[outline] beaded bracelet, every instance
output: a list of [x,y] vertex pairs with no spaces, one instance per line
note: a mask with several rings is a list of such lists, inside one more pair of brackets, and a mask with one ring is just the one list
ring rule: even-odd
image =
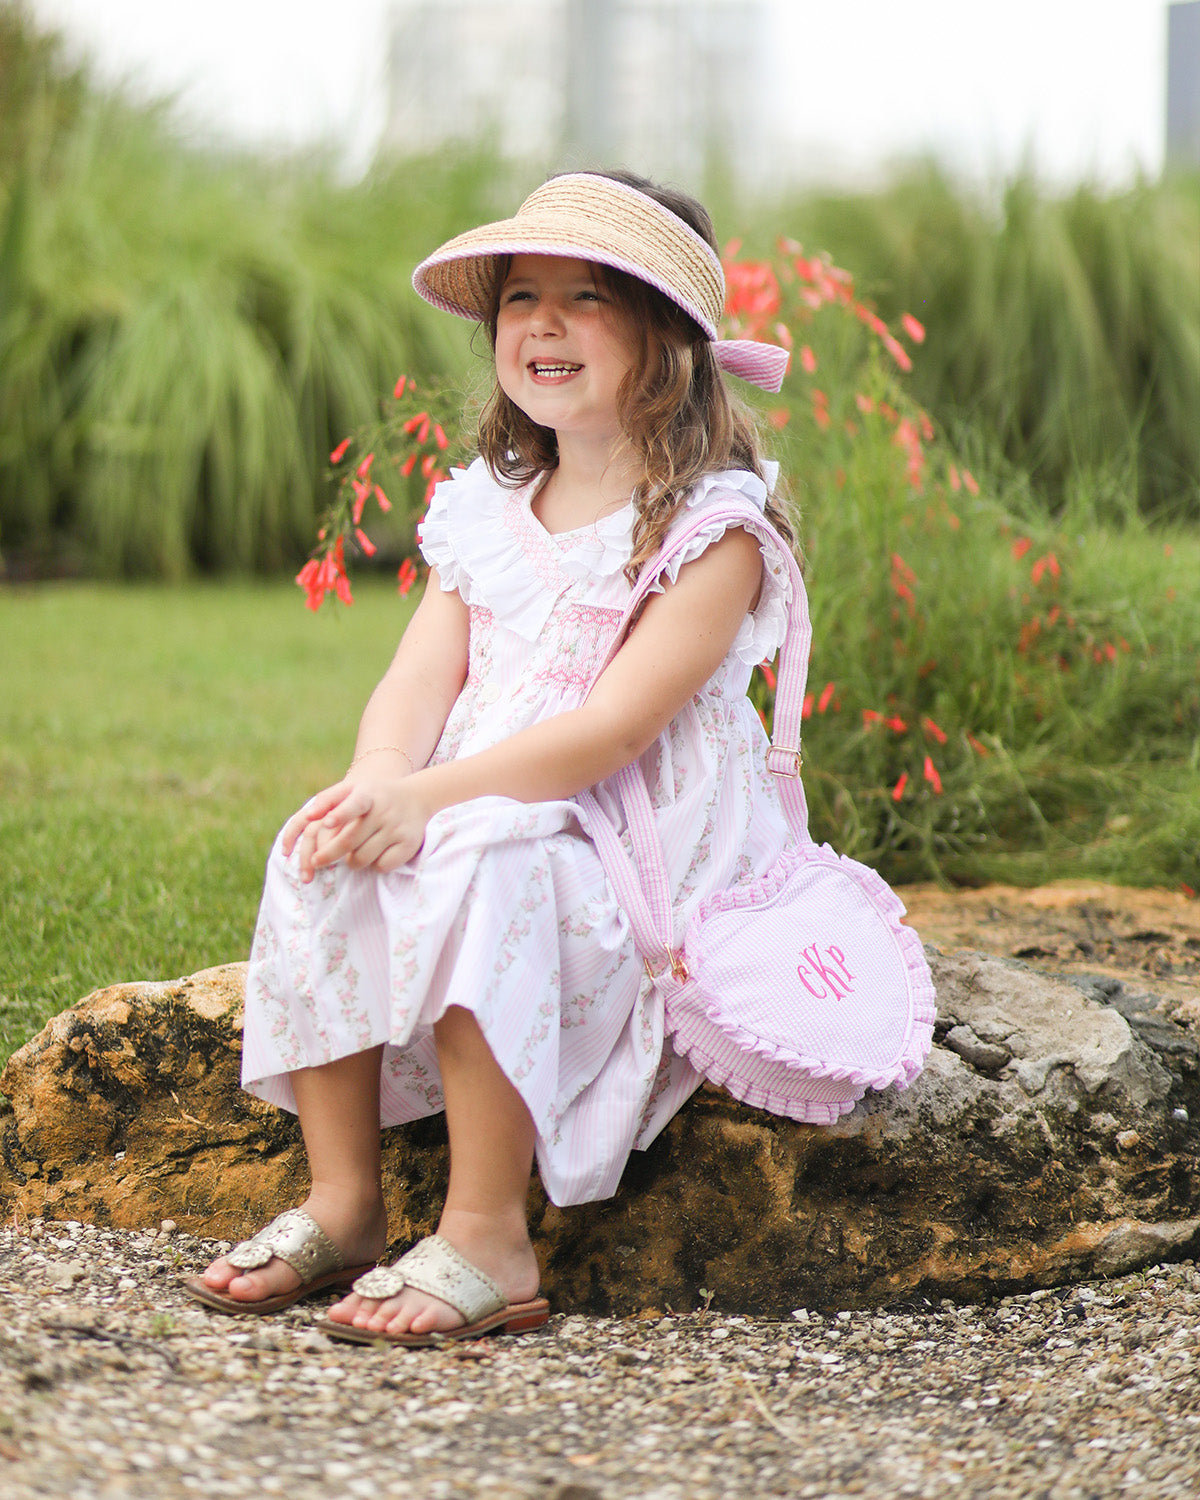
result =
[[368,756],[385,751],[399,754],[407,761],[411,771],[415,772],[416,767],[411,757],[404,748],[396,745],[388,745],[374,747],[360,753],[351,761],[349,769],[353,769],[357,764]]

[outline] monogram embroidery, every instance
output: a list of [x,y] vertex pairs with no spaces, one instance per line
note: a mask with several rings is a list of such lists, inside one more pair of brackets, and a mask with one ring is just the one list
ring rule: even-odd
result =
[[801,960],[797,967],[798,976],[810,994],[819,999],[834,999],[840,1001],[853,993],[854,976],[849,970],[844,952],[836,946],[831,945],[823,949],[816,942],[801,950]]

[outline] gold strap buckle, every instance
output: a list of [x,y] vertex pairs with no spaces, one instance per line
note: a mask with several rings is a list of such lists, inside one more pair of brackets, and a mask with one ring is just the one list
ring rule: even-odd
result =
[[[671,949],[669,956],[671,973],[676,982],[683,983],[691,977],[682,953]],[[655,971],[650,959],[646,957],[644,964],[646,974],[652,981],[660,978],[663,970]]]
[[[797,777],[801,776],[802,762],[801,750],[799,746],[794,748],[772,745],[769,749],[767,759],[767,768],[773,775],[780,776]],[[771,756],[777,754],[792,757],[792,762],[786,769],[778,770],[771,764]]]

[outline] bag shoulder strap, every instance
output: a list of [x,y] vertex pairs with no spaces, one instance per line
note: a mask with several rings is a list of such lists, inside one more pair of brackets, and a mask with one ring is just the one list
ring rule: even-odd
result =
[[[811,625],[803,580],[793,554],[763,515],[745,504],[719,500],[689,516],[670,532],[658,554],[642,569],[607,655],[589,685],[589,692],[620,649],[638,611],[668,565],[716,522],[743,527],[763,542],[766,567],[788,580],[788,624],[780,654],[772,743],[767,759],[767,768],[780,778],[781,802],[794,836],[801,842],[809,842],[807,808],[800,779],[802,711],[811,641]],[[619,771],[613,780],[624,811],[636,859],[635,867],[590,790],[578,797],[603,864],[632,926],[637,946],[648,961],[672,961],[672,902],[661,842],[644,777],[637,761]]]
[[612,646],[589,684],[589,692],[620,649],[638,611],[668,565],[716,521],[747,529],[763,543],[768,568],[778,576],[783,573],[789,584],[787,629],[780,653],[774,710],[772,742],[767,758],[768,769],[780,779],[781,799],[794,835],[807,839],[807,809],[800,780],[802,761],[802,715],[812,635],[806,591],[796,558],[764,516],[746,504],[719,500],[696,511],[671,531],[657,555],[642,569],[619,624]]

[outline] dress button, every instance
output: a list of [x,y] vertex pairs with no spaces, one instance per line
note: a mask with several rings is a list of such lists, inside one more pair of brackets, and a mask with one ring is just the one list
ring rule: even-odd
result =
[[497,702],[501,695],[501,690],[495,683],[488,683],[482,689],[479,696],[482,702],[488,704],[493,704]]

